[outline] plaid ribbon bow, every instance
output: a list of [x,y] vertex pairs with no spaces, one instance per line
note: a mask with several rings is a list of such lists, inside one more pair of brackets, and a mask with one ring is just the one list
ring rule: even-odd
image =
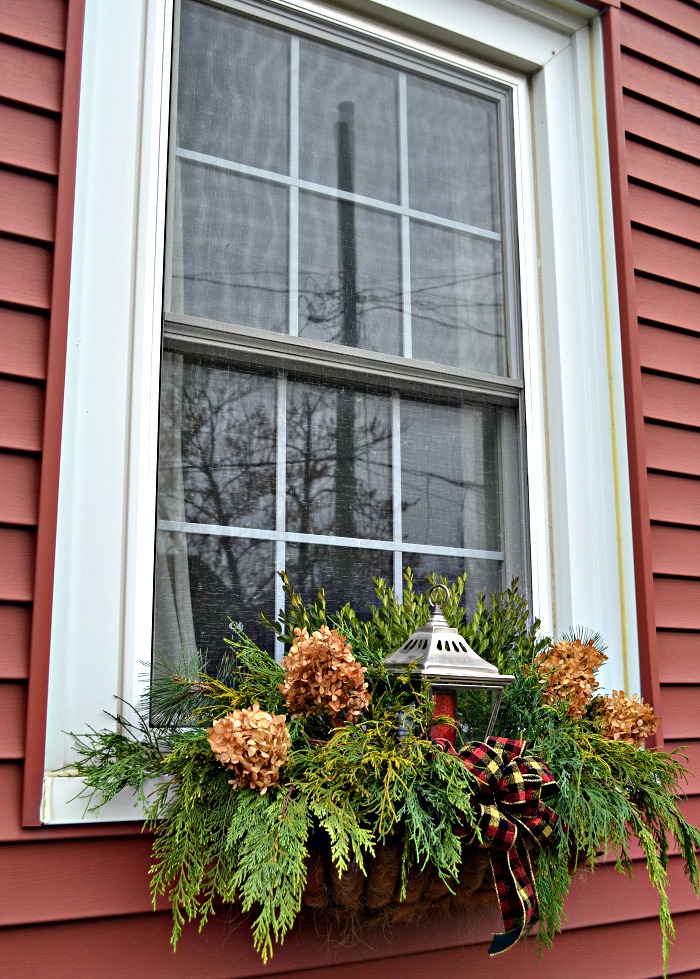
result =
[[[473,801],[483,844],[490,848],[490,859],[505,932],[494,936],[488,954],[493,955],[506,951],[538,920],[538,905],[534,873],[525,840],[543,846],[552,842],[558,815],[542,802],[557,793],[558,786],[547,766],[540,758],[523,756],[526,742],[490,736],[485,742],[468,742],[458,754],[445,739],[436,739],[435,743],[442,749],[458,756],[479,780],[480,788]],[[474,834],[466,842],[473,842]]]

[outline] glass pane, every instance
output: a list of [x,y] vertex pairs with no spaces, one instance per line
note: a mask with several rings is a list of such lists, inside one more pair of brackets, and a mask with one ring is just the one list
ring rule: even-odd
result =
[[502,259],[500,243],[420,222],[411,222],[411,270],[413,358],[501,375],[504,370],[504,324]]
[[398,159],[397,91],[398,73],[364,58],[345,53],[338,49],[308,41],[300,42],[300,175],[302,179],[390,202],[398,202],[399,186]]
[[418,77],[409,76],[407,85],[409,168],[409,195],[412,208],[492,231],[500,230],[499,171],[497,118],[497,105],[492,101]]
[[157,535],[154,635],[154,650],[175,658],[183,647],[190,648],[193,644],[207,654],[208,668],[213,671],[226,649],[223,637],[229,634],[229,617],[240,622],[255,641],[269,651],[273,651],[274,637],[261,623],[259,617],[262,610],[274,616],[274,544],[214,535],[185,534],[159,531]]
[[271,28],[201,4],[183,3],[181,15],[179,64],[177,139],[178,146],[227,160],[284,173],[288,172],[289,59],[289,40],[287,35]]
[[367,618],[366,607],[377,602],[372,577],[382,577],[390,583],[393,579],[393,555],[389,552],[339,547],[331,547],[308,544],[288,544],[286,548],[286,570],[295,589],[300,592],[306,601],[313,600],[320,587],[324,588],[329,612],[335,612],[348,601],[361,618]]
[[501,535],[498,448],[498,411],[492,407],[454,406],[404,400],[401,409],[401,436],[403,540],[417,543],[500,551]]
[[504,589],[502,562],[479,559],[447,557],[438,555],[412,554],[404,553],[402,561],[402,568],[410,567],[413,571],[416,590],[422,591],[428,587],[428,574],[433,573],[437,576],[445,575],[451,583],[466,570],[468,577],[462,602],[469,611],[474,611],[479,593],[483,591],[488,596],[493,592],[500,592]]
[[287,332],[288,298],[287,243],[287,190],[274,185],[202,165],[179,161],[173,178],[176,182],[174,223],[172,305],[174,312],[279,332]]
[[391,494],[391,407],[388,397],[369,394],[346,387],[332,387],[308,382],[290,381],[288,386],[287,447],[287,530],[292,532],[391,540],[393,524]]
[[399,355],[401,351],[401,309],[400,229],[398,218],[344,201],[324,198],[310,194],[300,194],[299,263],[299,335],[331,342]]
[[159,518],[205,524],[263,528],[273,528],[275,520],[276,430],[276,381],[271,378],[242,371],[205,359],[185,358],[180,354],[165,352],[162,379],[159,472]]

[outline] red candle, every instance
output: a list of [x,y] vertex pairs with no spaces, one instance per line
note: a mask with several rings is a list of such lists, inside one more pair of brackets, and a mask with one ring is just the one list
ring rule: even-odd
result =
[[[437,689],[433,691],[433,698],[435,707],[434,712],[435,717],[443,716],[448,716],[456,721],[456,694],[454,690]],[[451,725],[442,723],[431,726],[431,738],[442,738],[446,740],[454,747],[455,745],[455,728]]]

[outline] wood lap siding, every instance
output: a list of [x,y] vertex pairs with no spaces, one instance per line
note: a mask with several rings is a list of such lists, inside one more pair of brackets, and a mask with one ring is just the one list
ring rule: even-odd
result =
[[[308,975],[317,979],[424,979],[471,974],[486,977],[522,972],[542,978],[590,976],[638,979],[660,976],[660,936],[655,918],[658,902],[637,858],[634,884],[605,866],[574,881],[565,932],[540,962],[528,946],[490,961],[486,952],[491,931],[498,928],[497,915],[486,909],[469,922],[447,920],[368,937],[368,942],[349,946],[329,942],[311,926],[295,931],[265,969],[253,951],[248,928],[219,915],[199,937],[194,928],[186,929],[176,957],[169,948],[170,918],[165,908],[151,913],[148,889],[149,843],[137,826],[22,828],[21,805],[25,756],[44,747],[25,743],[26,704],[32,624],[35,553],[44,430],[44,409],[52,293],[66,26],[65,0],[0,0],[0,655],[0,971],[18,979],[92,979],[117,973],[129,979]],[[700,82],[700,5],[682,0],[637,0],[621,10],[624,110],[643,391],[661,699],[668,747],[687,744],[694,775],[689,786],[688,813],[700,818],[700,569]],[[700,976],[700,915],[676,857],[668,868],[678,939],[671,960],[671,975]]]
[[[693,776],[688,787],[687,816],[700,821],[700,6],[680,0],[636,0],[621,7],[620,26],[622,49],[623,107],[641,375],[656,620],[658,665],[666,747],[687,746]],[[671,954],[672,971],[690,976],[700,973],[700,912],[689,909],[681,924],[691,938],[688,946]]]

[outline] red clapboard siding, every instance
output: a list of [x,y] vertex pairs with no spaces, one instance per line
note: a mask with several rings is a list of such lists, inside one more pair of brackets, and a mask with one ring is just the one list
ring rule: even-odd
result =
[[[637,224],[695,242],[700,244],[700,206],[660,193],[649,188],[631,183],[629,188],[630,219]],[[700,123],[697,128],[700,134]]]
[[700,159],[700,128],[696,121],[681,117],[663,108],[651,105],[627,95],[624,99],[624,119],[625,129],[629,133],[670,150]]
[[[700,633],[685,632],[659,631],[657,635],[657,652],[659,663],[660,682],[668,684],[700,684]],[[700,764],[697,772],[700,777]]]
[[641,324],[639,328],[640,365],[651,370],[673,374],[688,378],[700,379],[700,337],[669,331]]
[[634,262],[637,270],[700,289],[700,248],[657,236],[638,229],[633,229],[632,235]]
[[626,146],[626,155],[628,176],[695,200],[700,200],[700,167],[697,163],[672,156],[666,153],[633,140],[628,140]]
[[49,321],[46,316],[23,311],[0,307],[0,373],[33,379],[45,379],[47,358]]
[[29,650],[31,631],[31,609],[25,606],[9,605],[0,605],[0,636],[2,640],[0,644],[0,678],[7,679],[25,679],[28,671]]
[[643,277],[637,275],[635,283],[638,317],[693,331],[700,332],[700,293]]
[[625,6],[657,19],[662,25],[666,25],[693,37],[700,38],[700,10],[680,0],[625,0]]
[[700,118],[700,89],[695,82],[669,72],[658,66],[653,65],[629,54],[623,53],[621,61],[622,67],[622,79],[625,90],[634,92],[644,97],[666,106]]
[[646,423],[645,429],[646,460],[649,468],[692,475],[700,475],[700,433]]
[[650,374],[643,374],[642,381],[644,412],[646,417],[656,420],[692,426],[700,426],[700,386],[694,383]]
[[53,254],[48,248],[17,241],[0,239],[0,300],[36,308],[48,309],[50,305],[53,259]]
[[[322,935],[292,933],[265,968],[249,948],[245,925],[238,928],[220,915],[213,919],[200,936],[193,927],[186,929],[175,956],[168,947],[170,921],[165,913],[150,915],[12,929],[0,933],[0,953],[13,979],[36,979],[39,975],[56,979],[93,979],[114,974],[114,963],[119,962],[119,974],[134,979],[148,979],[166,975],[171,979],[246,979],[259,976],[288,978],[295,974],[321,979],[436,979],[467,976],[502,979],[505,967],[501,957],[488,958],[487,943],[471,944],[472,928],[460,918],[447,922],[452,937],[447,948],[441,948],[442,929],[424,924],[395,930],[389,937],[373,936],[350,946],[326,941]],[[597,931],[574,930],[557,937],[554,949],[539,959],[535,942],[523,942],[508,953],[507,975],[535,975],[540,979],[590,979],[591,973],[605,979],[658,979],[662,972],[658,925],[650,919],[605,927]],[[688,913],[676,917],[677,940],[671,954],[671,975],[697,966],[699,915]],[[415,932],[431,938],[418,953],[411,951]]]
[[55,176],[58,171],[58,160],[60,129],[59,124],[56,120],[16,107],[0,104],[0,131],[3,135],[0,145],[0,162],[35,172]]
[[36,541],[34,532],[29,530],[0,527],[0,554],[3,558],[0,562],[0,600],[12,602],[30,601],[33,596],[35,549]]
[[30,43],[62,52],[65,46],[66,24],[66,5],[64,0],[4,0],[0,5],[0,33]]
[[[16,924],[101,917],[106,915],[150,912],[152,907],[149,889],[149,868],[151,864],[151,841],[146,836],[126,839],[79,840],[55,841],[50,844],[50,860],[43,860],[47,845],[42,842],[6,844],[0,849],[4,882],[0,894],[0,927]],[[37,866],[41,866],[41,888],[36,887],[35,875]]]
[[61,106],[63,83],[63,60],[52,54],[44,53],[0,41],[0,97],[52,112],[60,112]]
[[0,170],[0,231],[19,236],[50,242],[54,241],[56,202],[56,189],[54,184],[46,180],[24,174]]
[[26,687],[24,683],[14,682],[5,682],[0,685],[0,759],[18,759],[24,756],[24,740],[26,705]]
[[34,384],[9,380],[0,378],[0,448],[17,449],[27,451],[40,451],[42,444],[44,394],[42,388]]
[[623,10],[620,15],[620,34],[622,47],[635,52],[695,78],[700,77],[700,64],[695,41],[689,38],[685,38],[659,28],[659,26],[641,18],[630,12]]
[[660,522],[700,526],[700,480],[681,478],[651,473],[648,478],[649,507],[651,519]]
[[700,582],[693,580],[681,580],[665,578],[656,578],[654,582],[655,603],[656,611],[656,624],[658,628],[684,630],[700,630]]
[[[30,924],[48,906],[51,913],[75,904],[75,910],[86,908],[88,917],[100,919],[105,894],[112,889],[121,894],[122,875],[145,873],[146,853],[131,857],[137,841],[108,841],[98,844],[60,843],[53,846],[61,873],[55,885],[50,870],[39,891],[22,883],[22,872],[29,867],[32,845],[6,847],[12,874],[7,902],[9,908],[13,897],[29,914],[30,934],[40,936]],[[329,960],[333,963],[360,961],[387,955],[399,945],[403,954],[413,956],[434,948],[468,945],[470,941],[484,942],[498,925],[495,909],[463,918],[445,919],[397,930],[396,934],[382,935],[380,931],[370,932],[365,941],[342,948],[319,940],[312,924],[294,930],[272,961],[272,971],[303,963],[306,970]],[[636,864],[634,882],[617,874],[611,866],[601,866],[593,877],[585,871],[574,882],[567,907],[569,934],[610,921],[613,914],[623,919],[648,918],[659,938],[655,917],[659,901],[644,876],[643,866]],[[194,929],[187,929],[174,959],[168,947],[169,916],[148,914],[131,918],[135,933],[145,927],[152,932],[152,940],[139,948],[141,942],[129,941],[129,946],[152,958],[141,960],[156,975],[162,975],[163,962],[168,962],[167,975],[193,976],[187,950]],[[212,965],[224,931],[231,943],[227,954],[235,953],[237,977],[268,974],[253,953],[246,923],[236,930],[224,916],[213,920],[199,939],[200,965]],[[672,909],[679,914],[696,906],[696,899],[683,879],[682,860],[672,859],[669,867]],[[535,949],[524,947],[510,953],[512,968],[524,965]],[[129,960],[120,960],[121,975],[141,975],[133,972]],[[127,866],[111,869],[106,854]],[[133,881],[129,881],[133,899],[143,900]],[[61,927],[47,927],[48,934],[61,935]],[[102,922],[93,920],[88,927],[100,929]],[[102,975],[96,960],[92,960],[96,975]],[[92,941],[87,944],[99,949],[103,943]],[[411,968],[406,975],[423,975]],[[64,926],[76,930],[77,922]],[[65,881],[68,889],[64,893],[61,884]],[[110,924],[115,927],[119,920],[112,919]],[[70,915],[55,920],[71,920]]]
[[[691,739],[696,738],[700,732],[700,687],[686,685],[680,686],[663,686],[661,690],[661,715],[663,719],[665,736],[672,740]],[[694,817],[700,818],[700,797],[696,796],[692,802],[699,804],[693,809]]]
[[665,739],[664,750],[668,752],[672,752],[676,749],[684,755],[687,761],[680,759],[690,773],[687,785],[685,785],[685,794],[690,795],[696,795],[700,794],[700,741],[695,740],[677,741]]
[[7,453],[0,453],[0,523],[6,523],[24,525],[36,525],[38,516],[38,502],[40,471],[39,459],[27,456],[20,456]]
[[689,577],[700,577],[700,530],[661,526],[652,526],[651,531],[653,569],[655,574],[662,574]]

